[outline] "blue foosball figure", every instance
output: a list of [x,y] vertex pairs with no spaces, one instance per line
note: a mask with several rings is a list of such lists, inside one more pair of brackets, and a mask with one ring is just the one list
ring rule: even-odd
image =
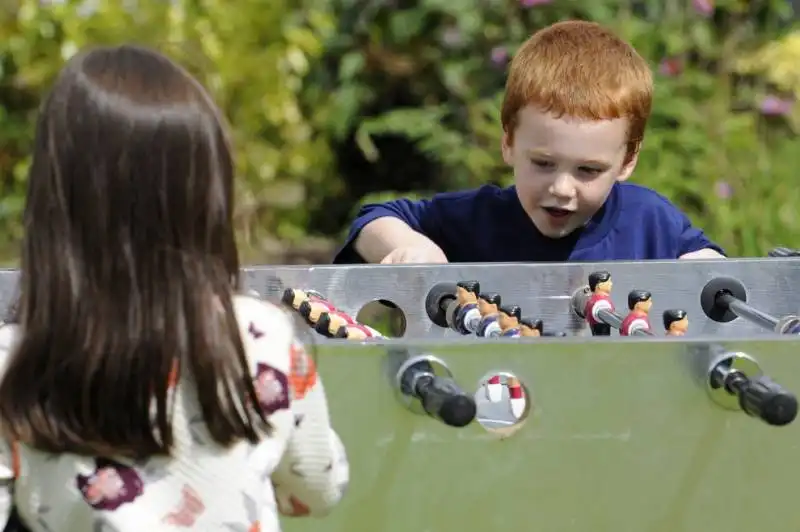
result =
[[516,305],[504,305],[500,307],[497,321],[500,331],[499,336],[504,337],[519,337],[521,334],[521,308]]
[[478,297],[478,309],[482,318],[476,331],[476,335],[482,337],[498,336],[501,329],[497,322],[499,313],[499,308],[501,304],[501,296],[496,293],[481,293]]
[[453,328],[462,334],[466,335],[475,333],[479,325],[481,315],[478,306],[478,295],[480,291],[480,285],[478,281],[461,281],[456,284],[456,295],[458,306],[453,322]]

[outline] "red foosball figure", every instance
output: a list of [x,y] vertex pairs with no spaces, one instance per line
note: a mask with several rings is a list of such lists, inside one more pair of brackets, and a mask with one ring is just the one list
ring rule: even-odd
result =
[[289,288],[284,292],[283,301],[291,306],[312,326],[316,324],[321,314],[327,312],[335,312],[336,308],[319,294],[315,292]]
[[282,299],[283,302],[291,306],[296,310],[299,310],[300,305],[304,302],[309,300],[327,303],[320,293],[310,290],[307,291],[298,289],[287,288],[284,292]]
[[522,417],[526,407],[526,400],[523,388],[519,380],[515,377],[507,377],[507,386],[509,394],[509,404],[511,412],[515,419]]
[[650,330],[649,313],[652,306],[652,298],[650,292],[642,290],[632,290],[628,296],[628,303],[629,313],[622,321],[619,331],[621,336],[629,336],[638,330]]
[[589,274],[588,281],[589,288],[592,294],[585,305],[584,312],[585,319],[589,325],[593,336],[609,336],[611,331],[610,325],[604,323],[598,319],[597,312],[600,310],[605,310],[613,312],[615,308],[611,299],[611,292],[613,285],[612,279],[610,273],[606,271],[600,271]]
[[304,318],[309,325],[314,326],[319,320],[321,315],[326,313],[333,314],[337,314],[338,312],[334,306],[317,300],[308,300],[301,303],[301,304],[298,310],[300,315]]
[[332,338],[339,338],[351,340],[362,340],[374,336],[371,330],[364,326],[347,319],[342,314],[336,313],[323,313],[316,325],[315,330],[325,336]]
[[486,396],[489,401],[493,403],[497,403],[501,401],[502,397],[502,391],[503,387],[502,378],[500,374],[495,374],[488,379],[485,386]]
[[532,318],[523,318],[520,321],[520,336],[525,337],[541,337],[543,333],[543,324],[542,320],[535,320]]
[[688,330],[688,314],[683,309],[669,309],[663,312],[663,323],[667,336],[684,336]]

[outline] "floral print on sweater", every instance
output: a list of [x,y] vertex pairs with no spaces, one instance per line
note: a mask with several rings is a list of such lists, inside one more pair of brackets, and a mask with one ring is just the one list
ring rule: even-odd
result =
[[143,493],[143,482],[137,472],[132,468],[107,459],[95,458],[96,470],[89,475],[78,475],[76,479],[76,485],[82,494],[84,499],[89,505],[98,510],[114,511],[121,505],[132,502]]
[[[157,458],[135,463],[101,457],[92,459],[70,455],[50,455],[22,445],[0,445],[0,494],[0,523],[7,521],[14,500],[23,523],[33,532],[123,532],[191,530],[205,531],[280,532],[279,515],[292,516],[323,515],[339,502],[349,481],[349,466],[343,444],[331,426],[324,390],[313,360],[295,337],[291,320],[283,310],[253,298],[240,296],[233,300],[242,339],[249,358],[256,395],[273,429],[270,435],[255,445],[243,441],[229,449],[218,447],[208,435],[191,378],[176,375],[172,419],[175,445],[174,458]],[[0,327],[0,369],[16,338],[15,326]]]

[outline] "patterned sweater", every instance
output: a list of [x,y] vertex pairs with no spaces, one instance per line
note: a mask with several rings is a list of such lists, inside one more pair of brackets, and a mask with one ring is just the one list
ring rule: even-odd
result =
[[[139,463],[109,458],[46,454],[23,445],[0,445],[0,524],[6,523],[14,503],[22,521],[33,532],[155,532],[179,530],[249,532],[280,532],[279,514],[291,516],[323,516],[340,501],[349,480],[349,467],[343,445],[331,426],[324,390],[314,363],[294,336],[292,319],[277,307],[249,297],[237,296],[234,300],[241,335],[250,363],[258,397],[274,431],[255,446],[245,441],[225,450],[211,439],[201,416],[195,388],[189,377],[182,374],[173,391],[172,418],[175,446],[172,458],[155,458]],[[12,347],[17,333],[12,325],[0,328],[0,366]]]

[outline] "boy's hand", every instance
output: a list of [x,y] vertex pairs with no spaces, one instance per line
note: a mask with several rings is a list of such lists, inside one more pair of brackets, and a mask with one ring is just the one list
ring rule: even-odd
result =
[[679,259],[726,259],[727,257],[710,248],[693,251],[680,256]]
[[442,249],[431,243],[430,245],[420,246],[401,247],[394,250],[387,255],[381,260],[380,264],[429,264],[433,263],[444,264],[449,262]]

